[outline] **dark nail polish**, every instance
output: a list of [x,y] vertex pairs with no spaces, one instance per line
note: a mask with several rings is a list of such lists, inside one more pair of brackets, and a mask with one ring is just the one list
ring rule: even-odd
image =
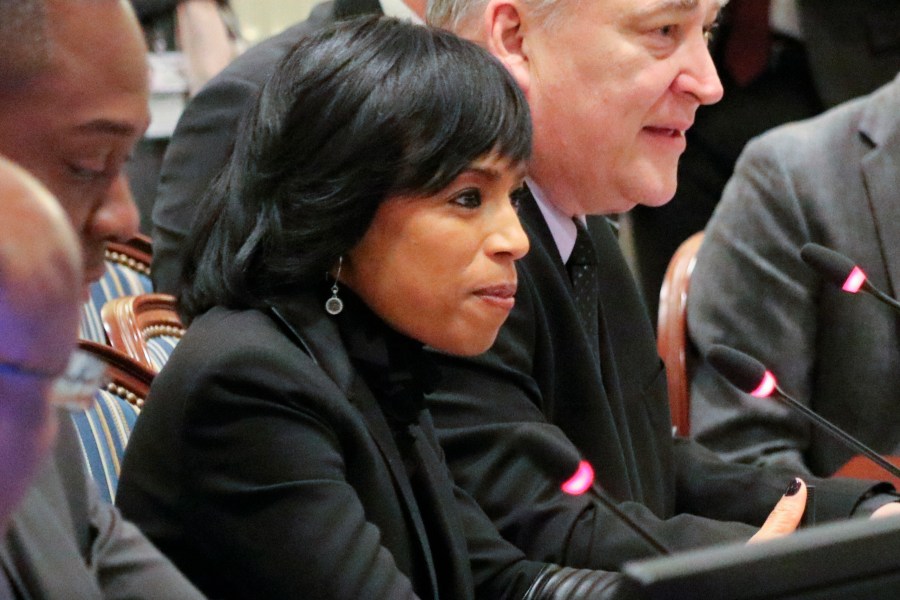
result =
[[783,496],[793,496],[799,491],[801,487],[801,483],[800,479],[795,478],[790,484]]

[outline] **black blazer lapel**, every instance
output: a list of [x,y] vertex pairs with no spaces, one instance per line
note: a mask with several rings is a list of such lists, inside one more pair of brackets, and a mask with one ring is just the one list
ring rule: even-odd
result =
[[[573,353],[588,355],[593,353],[585,329],[580,324],[577,308],[574,301],[572,284],[551,232],[535,199],[530,194],[522,200],[519,216],[523,226],[531,242],[531,250],[520,262],[528,266],[528,271],[532,277],[548,280],[538,285],[543,293],[540,300],[553,308],[560,317],[560,321],[572,326],[570,331],[563,332],[564,337],[573,342]],[[594,361],[595,367],[599,369],[599,363]],[[598,383],[601,378],[597,370]]]
[[426,529],[401,456],[387,422],[370,390],[354,370],[347,354],[343,349],[343,344],[336,326],[327,316],[324,309],[316,310],[314,306],[316,299],[305,297],[294,303],[281,303],[270,307],[270,312],[285,331],[329,376],[348,399],[363,415],[370,433],[390,471],[396,488],[418,539],[424,561],[428,566],[431,585],[436,595],[438,583]]
[[[617,365],[620,360],[610,327],[612,323],[607,323],[603,302],[603,298],[608,298],[612,301],[628,296],[622,286],[630,280],[631,274],[624,262],[617,238],[609,221],[604,217],[588,217],[589,227],[598,256],[599,274],[598,315],[600,321],[599,336],[600,364]],[[621,441],[623,454],[632,474],[639,463],[638,457],[634,455],[634,445],[630,434],[634,430],[630,425],[622,394],[617,368],[602,369],[604,388],[612,406],[617,423],[617,431]],[[632,497],[643,497],[638,476],[629,477]],[[636,297],[625,301],[637,301]]]
[[[568,390],[576,389],[579,398],[559,398],[567,406],[553,409],[556,413],[549,419],[558,424],[560,419],[568,422],[579,417],[560,414],[572,407],[590,406],[599,428],[590,436],[603,436],[609,440],[603,448],[617,448],[615,455],[591,456],[592,460],[607,473],[599,479],[609,482],[608,491],[620,498],[641,498],[640,484],[636,475],[637,463],[629,433],[630,429],[617,377],[617,356],[608,333],[605,313],[601,298],[605,296],[617,300],[621,294],[621,254],[608,221],[603,217],[589,217],[587,221],[598,256],[600,291],[598,298],[598,313],[600,320],[599,360],[595,358],[580,322],[573,298],[571,283],[551,232],[535,200],[530,196],[523,199],[519,214],[532,243],[531,251],[521,262],[527,266],[528,275],[536,279],[535,286],[552,330],[567,342],[571,357],[578,357],[579,368],[572,371],[571,377],[587,374],[582,381],[570,381],[565,385]],[[573,439],[580,448],[598,447],[594,440]],[[572,432],[584,432],[584,428],[571,423],[561,427]],[[584,402],[586,398],[596,398],[596,401]],[[569,377],[565,372],[559,377]]]
[[435,436],[430,421],[426,421],[411,425],[408,429],[413,441],[412,448],[419,472],[417,483],[420,501],[423,506],[429,506],[430,523],[432,532],[431,557],[441,563],[439,586],[434,588],[440,590],[442,596],[461,600],[470,597],[474,586],[463,524],[459,518],[456,499],[450,491],[455,487],[447,467],[434,445]]
[[405,506],[406,511],[418,538],[423,558],[428,570],[432,589],[437,597],[438,583],[433,554],[424,522],[403,461],[389,427],[377,402],[364,382],[358,376],[353,379],[348,397],[363,415],[384,459],[388,465]]

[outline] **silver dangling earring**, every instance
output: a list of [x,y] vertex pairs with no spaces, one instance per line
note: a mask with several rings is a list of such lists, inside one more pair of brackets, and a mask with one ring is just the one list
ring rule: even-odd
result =
[[337,315],[342,312],[344,305],[342,300],[338,296],[338,282],[341,271],[343,258],[342,255],[339,259],[338,271],[335,277],[333,286],[331,287],[332,297],[327,300],[325,304],[325,308],[328,313],[332,315]]

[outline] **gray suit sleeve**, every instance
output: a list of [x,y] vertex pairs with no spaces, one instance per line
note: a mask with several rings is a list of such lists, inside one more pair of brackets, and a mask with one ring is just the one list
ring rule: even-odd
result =
[[[793,173],[786,169],[783,153],[793,150],[770,136],[751,142],[739,161],[716,212],[706,228],[706,234],[692,278],[689,311],[690,334],[702,357],[714,342],[732,346],[755,357],[772,367],[782,382],[790,382],[791,394],[806,402],[810,396],[812,359],[815,355],[816,321],[815,291],[818,286],[817,276],[800,260],[799,249],[810,237],[800,207]],[[751,398],[728,383],[707,364],[702,362],[693,377],[691,389],[692,433],[703,443],[728,460],[764,465],[779,464],[791,467],[799,474],[809,474],[802,455],[810,442],[810,427],[807,422],[774,400]]]
[[[820,237],[823,223],[832,222],[851,236],[870,236],[871,220],[850,201],[844,209],[824,198],[849,196],[856,181],[828,162],[822,149],[829,139],[847,139],[847,135],[824,129],[818,121],[801,125],[790,125],[751,142],[738,162],[737,169],[709,226],[693,274],[688,313],[691,336],[702,357],[714,342],[729,345],[758,358],[775,373],[784,389],[807,406],[836,385],[814,387],[821,375],[820,364],[828,348],[839,345],[823,342],[823,319],[836,307],[822,304],[821,278],[800,259],[799,250],[806,242]],[[781,466],[817,485],[817,514],[819,522],[854,515],[860,500],[891,487],[871,481],[836,478],[810,480],[806,457],[815,433],[808,422],[777,401],[753,398],[730,385],[707,364],[699,364],[692,383],[692,430],[698,440],[727,458],[772,467]],[[848,348],[870,348],[868,340],[844,340]],[[841,161],[853,163],[854,150],[848,148],[837,153]],[[841,326],[828,325],[837,332]]]
[[150,599],[200,599],[205,598],[143,535],[134,525],[124,519],[116,508],[99,499],[93,486],[89,486],[91,494],[91,522],[98,535],[93,541],[91,558],[96,569],[98,582],[107,600],[143,598]]

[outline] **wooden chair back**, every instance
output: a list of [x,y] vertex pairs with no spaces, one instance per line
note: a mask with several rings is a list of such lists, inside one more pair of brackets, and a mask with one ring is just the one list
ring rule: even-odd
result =
[[657,327],[657,343],[658,351],[665,365],[668,384],[668,393],[673,425],[680,436],[690,435],[690,379],[693,365],[694,351],[690,346],[687,317],[687,303],[691,277],[696,261],[696,254],[702,242],[704,232],[700,231],[691,236],[680,245],[671,259],[667,269],[661,289]]
[[87,340],[79,340],[79,348],[102,360],[107,368],[107,383],[95,392],[93,406],[88,410],[71,412],[70,416],[79,436],[82,450],[89,472],[96,483],[101,496],[111,503],[114,499],[122,460],[127,442],[147,395],[153,376],[152,372],[111,347]]
[[158,373],[183,335],[185,328],[176,310],[176,298],[166,294],[146,293],[112,299],[106,303],[101,312],[104,327],[111,346],[129,356],[153,372]]

